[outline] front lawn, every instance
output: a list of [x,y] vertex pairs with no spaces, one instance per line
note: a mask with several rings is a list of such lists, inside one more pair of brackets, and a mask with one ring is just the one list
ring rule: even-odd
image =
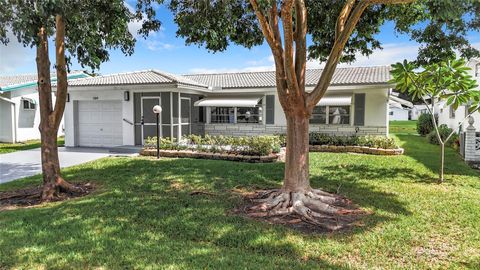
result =
[[[41,141],[39,140],[30,140],[23,142],[17,143],[11,144],[13,143],[0,143],[0,154],[8,153],[17,151],[26,150],[37,148],[41,147]],[[63,146],[64,144],[64,137],[59,137],[57,141],[57,145],[59,146]]]
[[[230,210],[241,201],[238,191],[280,186],[284,164],[253,164],[211,160],[127,158],[108,158],[64,170],[64,178],[74,181],[91,181],[100,186],[96,193],[85,197],[38,207],[0,212],[0,268],[31,268],[74,269],[83,268],[122,269],[126,268],[179,269],[396,269],[414,268],[425,269],[465,268],[480,269],[480,174],[466,166],[451,149],[447,149],[446,184],[435,184],[438,165],[438,147],[427,143],[423,137],[398,133],[397,138],[406,150],[406,155],[389,157],[352,154],[312,153],[310,162],[312,185],[331,192],[338,191],[372,213],[351,232],[316,235],[305,234],[282,227],[248,220],[230,214]],[[1,191],[41,182],[39,175],[22,180],[0,185]],[[216,195],[189,195],[194,190],[203,190]]]
[[414,134],[418,134],[416,128],[417,121],[415,120],[408,120],[406,121],[390,121],[389,124],[389,129],[391,133],[399,133]]

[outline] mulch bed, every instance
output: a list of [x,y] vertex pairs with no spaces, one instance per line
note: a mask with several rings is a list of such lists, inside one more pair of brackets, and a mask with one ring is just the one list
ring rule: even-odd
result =
[[[42,186],[37,186],[37,187],[15,190],[3,192],[0,192],[0,211],[21,208],[26,208],[44,203],[41,199]],[[72,198],[80,197],[85,196],[91,193],[95,188],[94,184],[88,183],[72,183],[72,185],[82,189],[82,192],[62,192],[56,196],[54,198],[52,201],[61,201],[68,200]]]
[[362,219],[366,216],[370,214],[348,200],[339,195],[338,196],[343,202],[335,205],[347,213],[341,213],[334,215],[326,216],[324,220],[322,220],[322,224],[314,224],[300,216],[296,214],[291,214],[283,216],[271,216],[266,212],[251,211],[251,208],[257,204],[253,200],[258,196],[264,192],[264,190],[250,193],[241,193],[244,199],[241,205],[238,206],[232,211],[234,215],[238,215],[246,218],[268,223],[282,225],[295,230],[310,234],[320,234],[336,232],[343,232],[348,231],[354,228],[363,226]]

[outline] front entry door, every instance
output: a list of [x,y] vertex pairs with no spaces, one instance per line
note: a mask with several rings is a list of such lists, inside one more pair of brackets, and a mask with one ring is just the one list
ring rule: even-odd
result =
[[[155,105],[160,105],[160,97],[141,97],[141,108],[142,116],[141,114],[142,124],[142,145],[147,137],[152,137],[156,136],[157,129],[156,124],[156,114],[152,112]],[[161,126],[161,114],[160,116],[160,128]],[[162,136],[161,129],[160,130],[160,136]]]

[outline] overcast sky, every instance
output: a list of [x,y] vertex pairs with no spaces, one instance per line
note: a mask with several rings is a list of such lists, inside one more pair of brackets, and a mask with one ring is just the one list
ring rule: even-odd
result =
[[[266,44],[249,50],[238,46],[231,46],[223,53],[209,53],[206,49],[195,46],[186,46],[183,39],[177,38],[175,34],[176,28],[171,15],[167,10],[159,9],[158,16],[162,23],[162,27],[160,31],[153,34],[146,40],[139,38],[135,48],[135,54],[127,58],[119,51],[111,51],[110,61],[102,64],[99,73],[104,74],[150,69],[157,69],[178,74],[224,72],[249,71],[272,70],[274,66],[270,50]],[[358,66],[388,65],[404,59],[415,59],[417,52],[418,44],[412,42],[405,36],[398,36],[393,32],[393,23],[386,23],[382,28],[378,38],[385,49],[376,51],[369,57],[359,56],[356,62],[351,65]],[[0,75],[9,75],[25,73],[36,73],[34,49],[25,48],[17,42],[15,37],[11,36],[11,42],[6,46],[0,44]],[[471,42],[480,49],[480,33],[472,33],[469,37]],[[131,23],[130,29],[133,33],[139,28],[139,23]],[[322,66],[316,61],[310,61],[308,66],[312,68]],[[83,68],[74,61],[73,69],[89,69]],[[52,63],[54,56],[51,51]]]

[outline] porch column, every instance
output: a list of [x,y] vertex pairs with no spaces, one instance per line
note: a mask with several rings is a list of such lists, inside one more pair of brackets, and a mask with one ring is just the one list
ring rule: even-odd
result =
[[474,121],[473,117],[470,117],[468,121],[469,125],[466,129],[465,140],[465,161],[468,162],[476,162],[480,161],[479,158],[476,153],[477,152],[476,147],[476,130],[474,126],[473,127]]

